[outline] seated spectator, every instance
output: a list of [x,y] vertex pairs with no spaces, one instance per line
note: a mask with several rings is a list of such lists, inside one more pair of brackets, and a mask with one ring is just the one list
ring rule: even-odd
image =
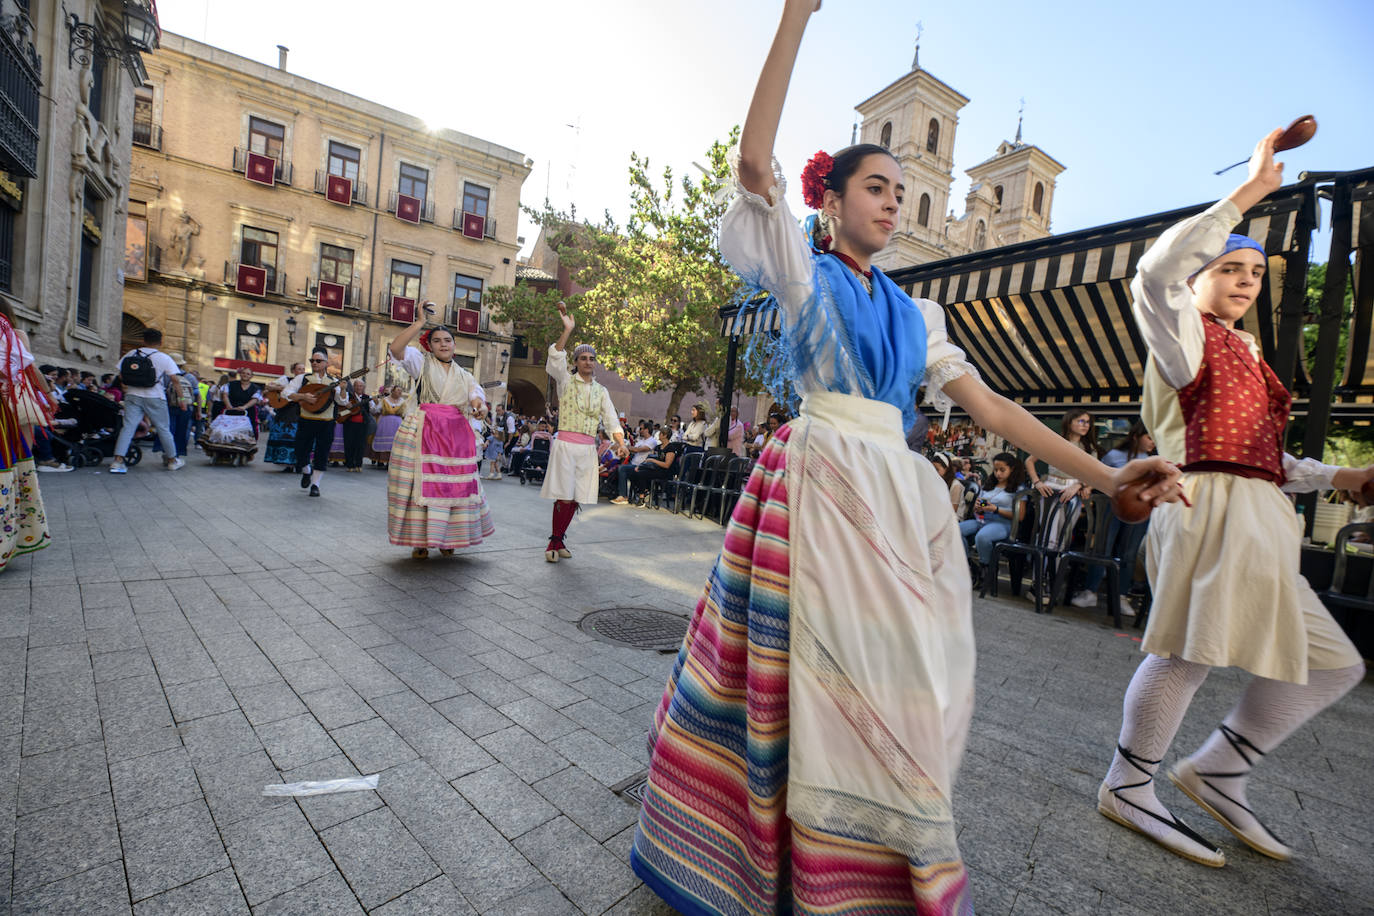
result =
[[[1124,523],[1113,514],[1106,538],[1110,554],[1120,559],[1120,606],[1123,616],[1134,617],[1136,612],[1124,596],[1131,588],[1135,570],[1137,554],[1148,530],[1148,520],[1137,523]],[[1121,468],[1132,459],[1147,457],[1155,451],[1155,442],[1140,420],[1135,420],[1123,441],[1103,456],[1102,461],[1112,467]],[[1074,607],[1095,607],[1099,601],[1097,591],[1105,575],[1105,568],[1093,565],[1086,573],[1085,587],[1069,600]]]
[[761,430],[752,443],[748,447],[751,457],[756,459],[783,422],[779,414],[770,414],[767,419],[765,428]]
[[993,458],[991,487],[982,491],[974,506],[974,516],[959,523],[959,532],[976,550],[978,562],[985,566],[990,562],[994,545],[1009,538],[1013,522],[1012,507],[1015,494],[1022,488],[1024,481],[1024,469],[1013,454],[1003,452]]
[[617,467],[617,496],[612,500],[613,504],[624,505],[629,503],[629,478],[634,469],[640,467],[655,448],[656,438],[650,431],[649,421],[642,421],[639,426],[634,443],[629,448],[631,455],[630,461]]
[[958,472],[955,467],[962,467],[960,460],[942,452],[931,459],[933,465],[948,488],[950,501],[952,510],[958,519],[963,508],[964,484],[955,476]]
[[671,430],[664,428],[657,433],[658,446],[638,467],[634,468],[629,477],[630,494],[637,496],[646,495],[653,480],[663,480],[672,478],[677,472],[676,463],[685,448],[685,444],[672,439]]

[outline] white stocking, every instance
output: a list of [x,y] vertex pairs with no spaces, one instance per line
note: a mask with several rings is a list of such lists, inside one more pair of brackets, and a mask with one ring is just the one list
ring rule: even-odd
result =
[[[1175,736],[1193,696],[1211,670],[1208,666],[1192,663],[1176,656],[1167,658],[1149,654],[1139,667],[1128,686],[1123,706],[1123,723],[1116,752],[1105,781],[1108,788],[1115,790],[1118,796],[1157,814],[1167,814],[1167,809],[1156,799],[1152,778]],[[1134,762],[1122,754],[1121,749],[1128,751]]]
[[[1339,669],[1310,670],[1308,683],[1303,685],[1260,677],[1253,678],[1236,705],[1204,743],[1190,758],[1201,775],[1241,806],[1248,806],[1246,787],[1251,769],[1262,755],[1273,750],[1302,725],[1354,687],[1364,677],[1364,664]],[[1227,814],[1235,819],[1235,813],[1228,810]]]

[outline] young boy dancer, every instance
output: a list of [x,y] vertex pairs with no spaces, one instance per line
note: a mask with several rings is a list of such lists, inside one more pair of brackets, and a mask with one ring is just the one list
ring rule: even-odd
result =
[[543,497],[555,500],[552,516],[552,531],[545,553],[546,562],[553,562],[573,556],[565,544],[566,531],[580,503],[596,504],[598,497],[598,462],[596,435],[599,423],[614,437],[616,454],[623,462],[629,455],[615,408],[606,389],[594,380],[597,353],[589,344],[578,345],[573,354],[575,372],[570,372],[565,347],[576,323],[561,300],[558,305],[564,328],[562,335],[549,349],[546,370],[556,383],[559,401],[559,430],[553,441],[541,493]]
[[1249,809],[1245,791],[1251,769],[1295,730],[1358,683],[1365,669],[1355,648],[1299,573],[1301,526],[1284,493],[1333,488],[1357,489],[1373,475],[1370,470],[1339,469],[1281,451],[1291,398],[1250,337],[1233,326],[1251,308],[1264,280],[1266,257],[1258,242],[1229,232],[1248,210],[1281,185],[1282,167],[1272,161],[1277,130],[1259,142],[1250,162],[1249,177],[1227,199],[1168,230],[1141,260],[1132,288],[1136,317],[1151,354],[1145,373],[1142,416],[1162,456],[1182,465],[1189,508],[1176,503],[1160,506],[1150,522],[1147,569],[1155,600],[1142,648],[1148,653],[1127,689],[1118,748],[1098,795],[1098,811],[1185,858],[1217,868],[1226,862],[1222,851],[1174,817],[1155,796],[1153,780],[1194,694],[1213,666],[1237,666],[1255,675],[1234,707],[1203,745],[1168,773],[1181,790],[1253,850],[1280,860],[1292,853]]

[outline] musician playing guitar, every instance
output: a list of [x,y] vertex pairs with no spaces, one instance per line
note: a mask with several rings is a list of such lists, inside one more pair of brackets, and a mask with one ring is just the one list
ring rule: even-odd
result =
[[[297,425],[296,446],[296,466],[301,469],[301,488],[309,488],[310,497],[319,497],[321,479],[328,465],[328,457],[335,431],[334,408],[348,406],[348,393],[339,386],[339,380],[328,373],[328,354],[322,350],[313,350],[310,356],[310,371],[291,380],[282,393],[284,400],[300,404],[300,418]],[[318,396],[328,390],[333,394],[323,399]]]
[[[341,408],[338,413],[338,422],[343,424],[344,454],[345,471],[352,473],[361,472],[369,422],[371,418],[371,397],[366,393],[364,380],[356,379],[348,391],[349,399],[347,408]],[[340,384],[340,390],[347,390],[348,386]]]

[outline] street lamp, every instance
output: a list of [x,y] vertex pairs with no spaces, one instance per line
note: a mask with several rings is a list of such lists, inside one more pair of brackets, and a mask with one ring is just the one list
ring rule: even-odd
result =
[[285,321],[288,337],[289,345],[295,346],[295,334],[297,326],[297,319],[292,315],[288,315]]
[[500,354],[501,361],[502,361],[501,372],[504,376],[507,368],[509,357],[509,350],[503,349]]
[[149,9],[138,3],[125,0],[123,9],[124,33],[128,47],[137,52],[152,52],[159,47],[160,29],[156,18]]

